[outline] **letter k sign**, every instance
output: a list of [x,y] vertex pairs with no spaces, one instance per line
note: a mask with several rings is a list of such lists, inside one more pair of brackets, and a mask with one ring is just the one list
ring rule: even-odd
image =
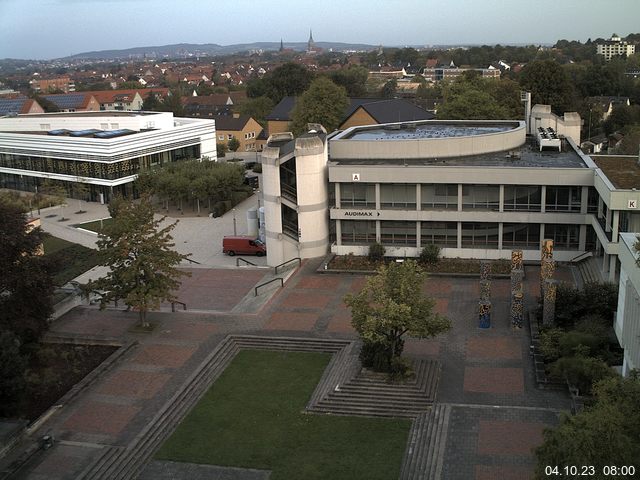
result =
[[638,208],[637,203],[638,203],[637,200],[628,200],[628,208],[630,209],[634,209]]

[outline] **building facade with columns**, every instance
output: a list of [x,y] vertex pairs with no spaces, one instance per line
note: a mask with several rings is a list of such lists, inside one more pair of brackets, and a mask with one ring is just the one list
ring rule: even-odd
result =
[[[339,254],[366,254],[374,241],[384,244],[388,256],[416,257],[425,245],[435,244],[441,247],[443,256],[487,259],[510,258],[511,249],[522,249],[526,261],[538,261],[542,239],[554,240],[555,260],[569,261],[588,251],[600,256],[605,279],[615,280],[619,271],[618,253],[620,232],[640,231],[640,168],[637,158],[627,158],[625,164],[603,157],[590,158],[577,148],[573,131],[578,118],[565,114],[563,123],[539,114],[535,125],[519,121],[424,121],[355,127],[327,136],[310,134],[315,140],[289,138],[265,150],[263,173],[266,221],[269,255],[274,247],[279,257],[268,263],[275,265],[294,257],[319,256],[329,251]],[[296,166],[295,171],[285,166],[293,160]]]

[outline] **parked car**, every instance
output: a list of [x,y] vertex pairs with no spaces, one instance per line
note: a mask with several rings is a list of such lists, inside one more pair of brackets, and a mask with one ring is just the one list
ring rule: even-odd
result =
[[244,255],[251,255],[262,256],[266,254],[266,247],[264,243],[255,237],[249,236],[225,236],[223,239],[223,253],[233,256],[237,254]]

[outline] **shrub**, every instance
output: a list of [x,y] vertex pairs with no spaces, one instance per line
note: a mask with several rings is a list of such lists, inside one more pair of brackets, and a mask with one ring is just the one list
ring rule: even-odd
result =
[[379,243],[375,243],[369,246],[368,256],[369,260],[376,262],[382,261],[386,252],[386,248],[381,244]]
[[390,370],[391,346],[385,343],[377,342],[365,341],[362,346],[359,357],[363,367],[383,372],[389,372]]
[[426,264],[434,264],[438,262],[440,258],[440,252],[441,250],[439,246],[434,244],[428,244],[422,248],[420,255],[420,262]]
[[252,171],[255,173],[262,173],[262,164],[260,163],[255,163],[252,168]]
[[591,333],[582,332],[574,330],[562,334],[559,339],[559,346],[560,356],[564,357],[573,356],[576,352],[576,350],[579,346],[586,347],[582,350],[589,355],[594,356],[598,354],[604,345],[606,339],[597,336]]
[[540,337],[540,350],[546,362],[549,363],[556,361],[560,356],[560,340],[564,333],[561,329],[554,328],[541,332]]
[[580,355],[569,357],[563,357],[556,361],[551,367],[551,373],[555,376],[567,380],[571,385],[576,387],[582,395],[590,395],[594,383],[615,375],[612,369],[606,363],[599,359]]

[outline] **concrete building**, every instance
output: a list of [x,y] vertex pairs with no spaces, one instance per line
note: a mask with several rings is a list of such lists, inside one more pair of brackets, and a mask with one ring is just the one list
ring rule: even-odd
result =
[[640,368],[640,267],[638,263],[640,259],[640,253],[634,248],[634,244],[639,241],[638,234],[624,233],[620,235],[620,246],[619,257],[621,266],[619,283],[618,306],[614,322],[614,329],[620,345],[624,350],[622,373],[625,377],[631,370]]
[[139,171],[156,165],[188,159],[216,159],[216,142],[215,123],[209,120],[185,118],[174,118],[171,112],[85,112],[20,115],[0,118],[0,187],[20,190],[37,191],[44,181],[59,182],[71,195],[73,182],[80,182],[89,185],[91,200],[107,201],[116,193],[126,196],[135,195],[133,184]]
[[614,33],[610,39],[601,43],[596,44],[596,51],[597,55],[602,55],[607,62],[614,56],[629,56],[635,54],[635,45],[621,40],[620,36]]
[[[619,232],[640,231],[640,166],[632,161],[622,164],[604,157],[590,158],[578,149],[580,117],[572,112],[558,118],[545,106],[533,106],[528,124],[523,121],[424,121],[352,127],[327,137],[322,134],[308,134],[315,140],[280,137],[270,143],[263,154],[263,177],[268,253],[279,252],[268,264],[276,264],[293,257],[330,251],[339,254],[367,254],[370,243],[381,242],[390,256],[415,257],[426,244],[438,244],[446,257],[508,259],[513,248],[522,249],[526,260],[539,260],[540,242],[546,238],[554,239],[556,260],[568,261],[589,250],[600,257],[603,272],[612,281],[618,277]],[[308,225],[305,216],[315,214],[311,233],[303,224]],[[329,237],[325,238],[325,220],[328,224]],[[319,233],[308,238],[316,227]]]

